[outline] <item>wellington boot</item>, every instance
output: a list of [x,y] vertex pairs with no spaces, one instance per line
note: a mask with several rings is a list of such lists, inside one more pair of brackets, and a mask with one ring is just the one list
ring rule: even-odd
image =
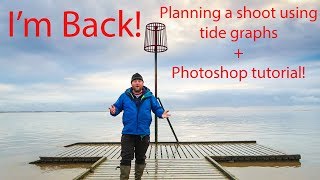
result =
[[131,167],[131,166],[120,165],[120,180],[128,180],[129,178]]
[[144,170],[146,166],[146,164],[135,164],[135,180],[141,180],[141,178],[143,174]]

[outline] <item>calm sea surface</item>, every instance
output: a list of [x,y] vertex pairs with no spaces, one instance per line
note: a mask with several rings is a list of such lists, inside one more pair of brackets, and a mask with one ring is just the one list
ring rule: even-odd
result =
[[[320,107],[271,107],[264,108],[217,108],[213,110],[196,110],[172,111],[171,121],[180,141],[210,141],[233,140],[255,140],[260,144],[291,154],[301,154],[302,160],[298,163],[229,163],[223,164],[227,170],[240,179],[320,179]],[[32,165],[27,163],[39,159],[39,156],[62,150],[64,145],[84,141],[120,141],[122,125],[120,116],[115,118],[104,112],[42,112],[38,113],[0,113],[0,179],[71,179],[84,171],[87,165]],[[174,141],[174,138],[166,121],[159,119],[159,141]],[[154,132],[152,123],[151,133]],[[151,134],[152,141],[155,135]]]

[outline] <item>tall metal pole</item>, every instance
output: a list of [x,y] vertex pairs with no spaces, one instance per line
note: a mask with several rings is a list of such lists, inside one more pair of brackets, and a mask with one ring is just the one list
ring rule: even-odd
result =
[[[144,50],[151,53],[155,53],[155,96],[159,101],[161,103],[161,107],[164,109],[162,104],[159,98],[158,99],[157,86],[157,53],[159,53],[164,52],[168,50],[167,41],[166,30],[166,26],[162,23],[156,22],[152,22],[154,23],[148,23],[146,26],[145,37],[144,46]],[[158,143],[158,118],[155,114],[154,123],[155,121],[155,145],[159,144]],[[174,135],[176,139],[177,143],[179,143],[171,124],[169,120],[169,118],[167,118],[167,120]],[[156,150],[155,157],[157,157],[157,152]]]
[[[156,25],[155,27],[155,97],[158,98],[157,93],[157,44],[158,46],[157,37],[158,39],[157,35],[157,31],[158,27]],[[157,145],[158,141],[158,119],[156,115],[155,116],[155,142]]]

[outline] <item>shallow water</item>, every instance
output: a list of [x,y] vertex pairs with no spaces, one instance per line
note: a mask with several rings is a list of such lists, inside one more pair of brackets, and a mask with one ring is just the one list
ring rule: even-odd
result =
[[[261,108],[217,108],[209,110],[172,111],[171,122],[180,141],[204,141],[237,140],[255,140],[260,144],[291,154],[301,154],[302,158],[300,163],[224,163],[225,168],[240,179],[317,179],[320,175],[320,123],[319,118],[320,108],[282,107],[263,107]],[[27,163],[38,159],[42,155],[61,150],[64,145],[84,141],[120,141],[122,125],[120,116],[114,118],[104,112],[39,112],[37,113],[0,113],[0,167],[0,179],[70,179],[81,173],[88,165],[84,164],[78,165],[32,165]],[[175,141],[166,120],[159,119],[159,141]],[[154,141],[154,134],[151,134],[151,141]],[[152,123],[151,133],[154,132]]]

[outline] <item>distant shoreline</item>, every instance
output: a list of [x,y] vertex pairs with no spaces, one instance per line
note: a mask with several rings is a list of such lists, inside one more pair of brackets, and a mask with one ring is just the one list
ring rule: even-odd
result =
[[75,113],[80,112],[107,112],[105,111],[0,111],[0,113],[41,113],[56,112],[68,112],[73,113],[77,112]]
[[[241,110],[245,111],[249,110],[266,111],[270,110],[279,111],[288,110],[301,111],[320,110],[320,106],[244,106],[232,107],[228,106],[230,107],[202,107],[192,108],[172,109],[170,108],[168,109],[172,111],[170,112],[179,111],[206,111],[225,110],[229,110],[227,111],[234,110]],[[42,110],[33,111],[29,111],[25,110],[27,111],[0,111],[0,113],[58,113],[62,112],[73,113],[94,112],[107,112],[107,110],[88,110],[74,111],[70,110],[70,111],[51,110],[45,111],[47,110],[40,111]]]

